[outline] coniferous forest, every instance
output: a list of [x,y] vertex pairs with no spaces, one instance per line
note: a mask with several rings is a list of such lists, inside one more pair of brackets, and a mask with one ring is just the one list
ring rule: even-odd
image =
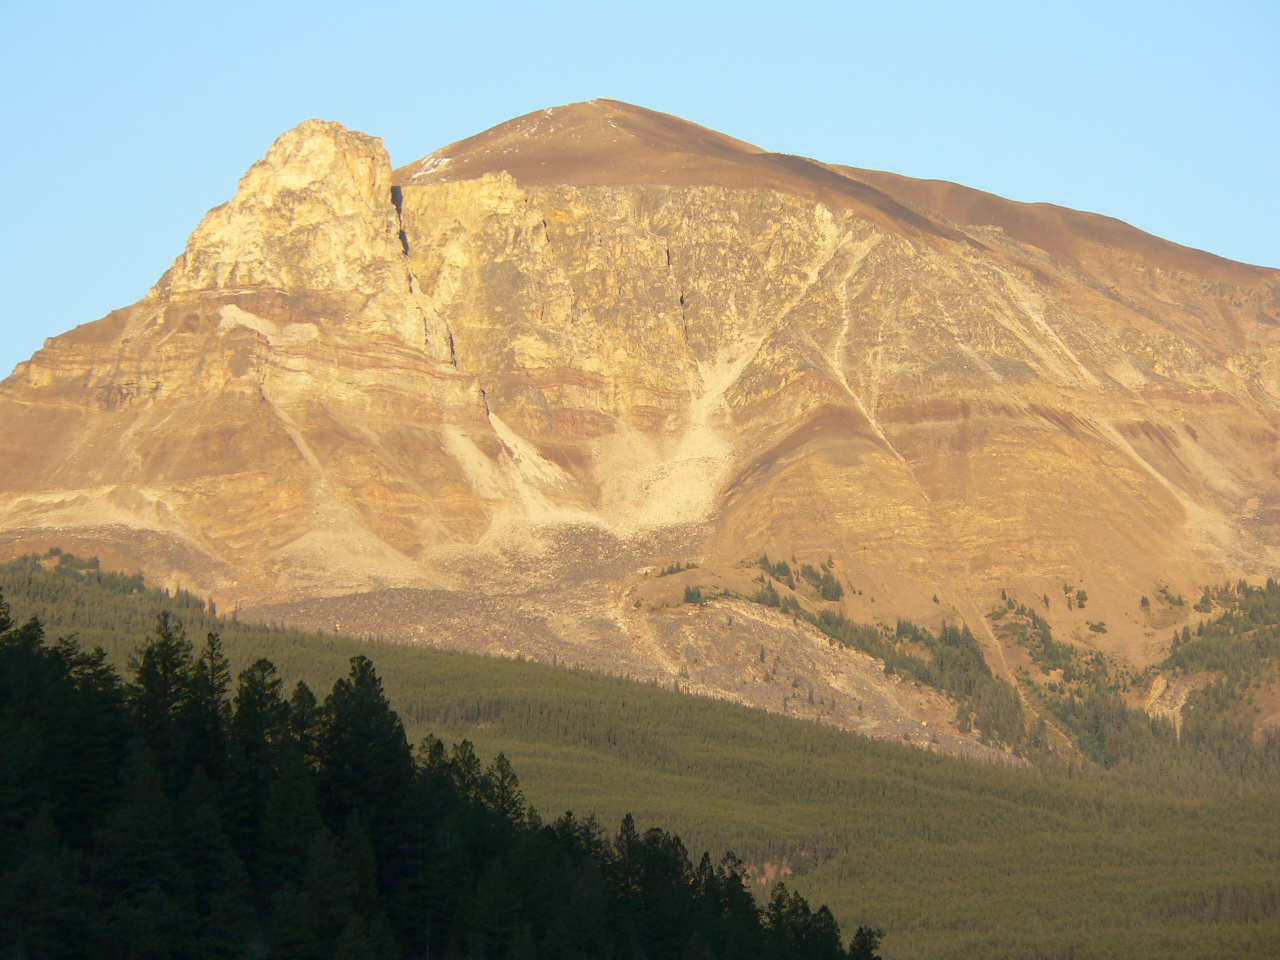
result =
[[[530,904],[499,892],[518,882],[507,854],[568,842],[554,820],[568,807],[594,839],[600,882],[610,883],[627,813],[680,835],[692,851],[711,850],[708,864],[748,877],[766,951],[773,917],[806,913],[788,890],[829,908],[860,951],[896,960],[939,958],[1273,957],[1280,937],[1280,791],[1271,738],[1244,739],[1236,728],[1276,669],[1274,637],[1280,630],[1280,585],[1214,587],[1204,623],[1181,632],[1165,670],[1216,670],[1222,679],[1186,705],[1181,739],[1116,698],[1138,680],[1075,657],[1069,685],[1023,685],[1028,703],[1080,744],[1011,764],[974,763],[656,686],[543,664],[288,630],[224,617],[192,595],[148,588],[142,579],[101,571],[95,562],[53,553],[0,565],[0,587],[22,632],[36,615],[47,632],[20,675],[5,664],[0,693],[6,744],[0,762],[0,956],[50,955],[38,944],[16,953],[10,934],[20,919],[34,930],[86,932],[160,906],[172,933],[215,901],[192,886],[191,851],[213,849],[205,865],[234,852],[230,897],[216,902],[249,925],[249,956],[284,948],[273,936],[277,895],[262,886],[278,857],[245,846],[243,780],[234,778],[242,674],[251,690],[269,687],[267,717],[312,716],[317,733],[357,680],[351,658],[370,658],[381,681],[379,716],[398,713],[412,745],[412,783],[436,783],[457,817],[493,826],[491,799],[474,785],[512,765],[522,777],[516,788],[553,823],[532,831],[527,804],[522,825],[494,828],[514,845],[450,882],[458,904],[499,903],[501,917],[468,940],[476,914],[451,913],[449,932],[432,926],[431,956],[520,955],[555,916],[539,912],[526,939],[516,920]],[[328,904],[351,925],[349,952],[380,951],[377,931],[399,932],[400,903],[378,879],[380,902],[370,914],[360,863],[381,865],[375,817],[345,813],[314,763],[324,739],[300,739],[288,719],[293,751],[270,750],[272,784],[303,766],[301,816],[273,814],[274,822],[321,823],[345,895],[305,889],[334,870],[308,871],[312,850],[293,845],[292,905]],[[137,689],[164,661],[144,656],[165,613],[172,633],[180,619],[193,641],[185,690],[208,689],[207,633],[219,633],[228,665],[215,672],[226,682],[222,731],[226,768],[197,777],[190,759],[202,739],[166,741],[140,766]],[[164,870],[165,883],[111,889],[125,904],[106,922],[85,889],[129,870]],[[44,751],[84,750],[85,763],[69,772],[32,759]],[[1037,656],[1057,655],[1031,619],[1010,608],[999,623],[1023,620]],[[834,642],[891,644],[894,632],[836,623],[831,628],[863,632]],[[114,672],[107,706],[70,689]],[[700,927],[679,948],[679,956],[718,955]],[[140,938],[123,955],[186,956]],[[950,673],[914,676],[915,664],[902,662],[908,682],[955,684]],[[965,652],[964,630],[935,639]],[[193,822],[198,836],[213,838],[208,849],[188,840]],[[279,668],[274,677],[254,667],[265,657]],[[560,909],[570,902],[540,874]],[[982,676],[958,656],[959,676]],[[400,954],[410,958],[423,944],[406,942]],[[317,697],[294,699],[300,681]],[[191,772],[170,781],[172,763]],[[352,859],[351,844],[374,855]],[[37,721],[52,724],[33,742]],[[887,932],[876,948],[873,927]]]
[[163,611],[122,681],[100,648],[87,653],[72,639],[49,642],[36,618],[15,627],[0,600],[0,941],[11,958],[247,957],[294,958],[761,958],[829,960],[873,957],[881,934],[860,927],[846,952],[833,914],[778,885],[763,910],[754,900],[732,855],[714,864],[706,853],[695,867],[679,837],[656,827],[641,833],[628,815],[612,838],[595,820],[566,813],[546,824],[525,801],[514,771],[501,753],[486,768],[466,739],[450,748],[429,736],[414,754],[370,660],[359,655],[321,703],[303,681],[287,692],[274,664],[263,657],[234,680],[216,632],[194,649],[178,619]]

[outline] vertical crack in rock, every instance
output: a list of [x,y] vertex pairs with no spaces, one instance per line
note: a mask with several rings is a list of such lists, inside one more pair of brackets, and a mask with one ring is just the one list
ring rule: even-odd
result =
[[404,219],[404,200],[402,186],[396,185],[391,188],[390,194],[397,220],[398,236],[401,244],[404,266],[410,294],[420,314],[424,347],[429,356],[438,361],[446,360],[443,349],[444,344],[448,346],[447,361],[456,369],[458,365],[453,334],[445,320],[437,315],[422,292],[414,271],[410,245]]
[[[403,220],[403,196],[402,189],[399,185],[391,187],[391,199],[396,211],[399,228],[398,233],[404,255],[408,260],[410,253],[410,248]],[[412,282],[411,262],[409,268],[410,277]]]

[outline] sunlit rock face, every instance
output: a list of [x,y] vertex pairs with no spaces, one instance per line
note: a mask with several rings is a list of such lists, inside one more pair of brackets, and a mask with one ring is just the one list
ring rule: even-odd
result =
[[[1208,580],[1274,574],[1280,540],[1277,441],[1280,418],[1280,274],[1176,246],[1104,217],[766,152],[680,120],[609,100],[523,116],[394,172],[379,140],[315,120],[285,134],[244,177],[233,200],[208,213],[171,269],[139,303],[53,339],[0,387],[0,529],[11,553],[55,543],[142,566],[156,579],[248,607],[395,589],[433,590],[432,596],[520,596],[557,640],[542,653],[666,676],[687,668],[645,569],[673,559],[699,560],[702,577],[739,577],[760,554],[831,566],[847,586],[842,608],[854,619],[966,619],[976,628],[1000,590],[1037,602],[1057,632],[1145,663],[1169,632],[1137,603],[1163,586],[1186,594]],[[450,644],[497,650],[480,621],[450,633]],[[422,638],[425,624],[391,614],[376,632]],[[1063,585],[1088,589],[1088,610],[1065,609]],[[721,675],[706,691],[755,701]],[[796,625],[792,642],[821,645]]]

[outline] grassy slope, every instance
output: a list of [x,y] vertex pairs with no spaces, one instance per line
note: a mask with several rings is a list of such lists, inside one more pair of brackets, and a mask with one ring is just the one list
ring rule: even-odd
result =
[[302,677],[322,696],[356,652],[371,655],[414,740],[431,731],[447,741],[470,737],[483,757],[503,749],[515,765],[527,795],[545,814],[594,812],[609,826],[630,810],[642,824],[657,823],[679,831],[692,849],[734,850],[754,863],[787,858],[800,874],[790,881],[814,899],[831,904],[846,931],[866,921],[888,929],[885,957],[998,956],[1273,956],[1280,928],[1280,793],[1240,787],[1217,789],[1184,770],[1070,778],[1042,771],[973,764],[845,734],[814,724],[609,678],[540,665],[265,629],[211,619],[192,599],[133,589],[127,582],[42,570],[30,562],[0,566],[0,587],[18,619],[37,612],[54,636],[75,631],[86,645],[101,644],[122,667],[161,606],[176,607],[194,639],[220,628],[236,671],[260,655],[273,659],[291,683]]

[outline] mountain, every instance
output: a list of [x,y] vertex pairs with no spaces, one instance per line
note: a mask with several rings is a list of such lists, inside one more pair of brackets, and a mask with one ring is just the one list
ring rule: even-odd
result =
[[[967,623],[995,674],[1011,680],[1034,660],[985,616],[1008,597],[1032,606],[1059,639],[1131,669],[1159,661],[1204,584],[1273,574],[1280,544],[1280,271],[1239,264],[1163,241],[1105,217],[765,151],[676,118],[606,99],[531,113],[394,171],[378,139],[312,120],[283,135],[241,181],[234,199],[206,215],[171,268],[140,302],[53,339],[0,386],[0,539],[8,556],[59,545],[277,621],[590,666],[955,751],[982,754],[944,694],[887,676],[882,661],[839,646],[799,615],[839,611],[852,622]],[[790,607],[749,602],[767,587]]]

